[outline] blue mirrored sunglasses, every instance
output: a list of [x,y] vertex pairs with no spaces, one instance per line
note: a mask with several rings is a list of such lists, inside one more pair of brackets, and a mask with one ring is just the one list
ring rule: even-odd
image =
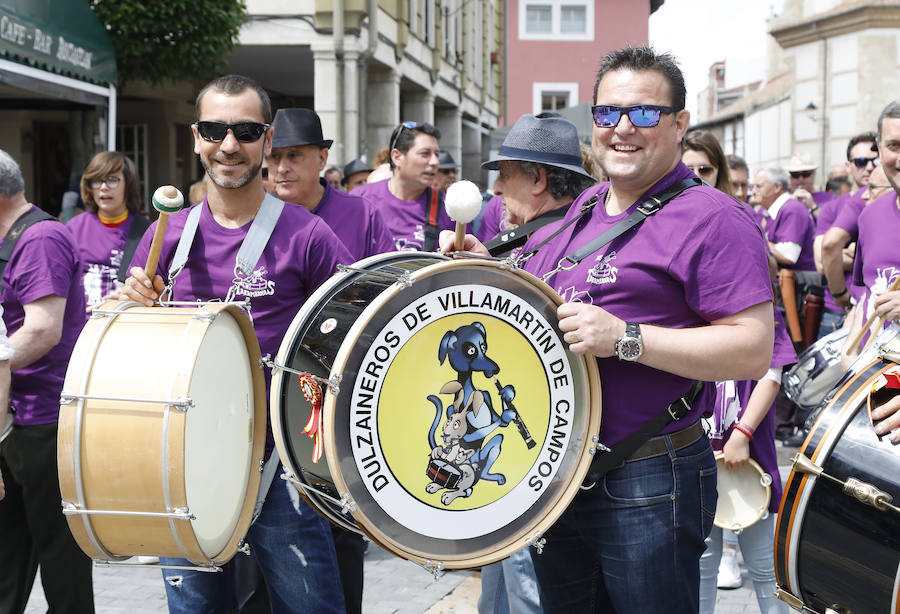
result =
[[653,127],[658,125],[662,114],[670,114],[674,112],[674,107],[654,105],[636,105],[628,106],[606,105],[593,105],[591,109],[594,123],[597,127],[608,128],[617,126],[623,113],[627,113],[630,122],[636,127]]

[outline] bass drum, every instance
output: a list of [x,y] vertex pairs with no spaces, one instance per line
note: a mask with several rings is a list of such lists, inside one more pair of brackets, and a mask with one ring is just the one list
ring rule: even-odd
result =
[[900,511],[894,504],[900,502],[900,449],[875,434],[868,411],[886,402],[900,392],[893,382],[900,381],[896,340],[881,347],[882,359],[874,360],[847,378],[820,413],[798,455],[786,484],[777,520],[775,543],[775,568],[780,597],[794,608],[812,612],[900,612],[900,534],[896,529]]
[[[589,467],[600,425],[600,389],[596,361],[569,353],[557,326],[556,309],[562,299],[539,279],[491,260],[451,260],[431,255],[394,253],[371,258],[336,276],[328,285],[341,290],[311,298],[301,311],[310,322],[293,330],[316,338],[350,323],[335,354],[309,357],[318,345],[289,336],[282,345],[277,365],[330,364],[321,423],[332,492],[325,504],[313,497],[314,505],[331,520],[348,510],[357,528],[391,552],[433,570],[473,568],[495,562],[528,545],[543,546],[543,535],[576,494]],[[276,367],[272,405],[277,444],[283,459],[297,458],[297,450],[286,442],[310,437],[300,431],[310,423],[310,405],[304,401],[296,379]],[[306,455],[297,462],[308,467]],[[323,311],[314,302],[328,305]]]

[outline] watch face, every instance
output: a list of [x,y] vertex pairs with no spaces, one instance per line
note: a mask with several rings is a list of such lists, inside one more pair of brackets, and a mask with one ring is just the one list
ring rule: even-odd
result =
[[620,359],[625,360],[635,360],[641,355],[642,349],[640,341],[634,338],[624,338],[620,340],[617,348]]

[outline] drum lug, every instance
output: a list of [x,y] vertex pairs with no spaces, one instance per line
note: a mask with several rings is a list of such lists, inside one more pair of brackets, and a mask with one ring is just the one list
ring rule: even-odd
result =
[[611,449],[603,444],[599,442],[599,435],[593,435],[591,438],[592,444],[588,450],[589,454],[594,455],[599,451],[606,453],[611,451]]
[[536,531],[533,537],[526,539],[526,544],[535,548],[538,554],[542,554],[544,548],[546,544],[546,540],[543,536],[542,532]]
[[249,545],[243,538],[238,542],[237,551],[244,554],[248,556],[252,553]]
[[776,590],[775,596],[786,603],[792,608],[797,610],[804,611],[804,603],[796,596],[778,587]]
[[502,270],[514,271],[518,269],[517,263],[515,258],[511,256],[499,261],[499,268]]
[[443,574],[444,566],[444,562],[438,561],[426,560],[426,562],[423,566],[426,571],[430,572],[433,576],[435,581],[438,581]]
[[345,493],[340,497],[341,511],[343,514],[355,512],[358,506],[352,498],[350,493]]
[[404,289],[409,288],[413,284],[413,280],[411,275],[409,271],[404,271],[397,279],[395,283],[399,289]]
[[219,313],[217,312],[211,312],[197,311],[192,317],[192,319],[199,320],[203,322],[212,322],[218,317]]

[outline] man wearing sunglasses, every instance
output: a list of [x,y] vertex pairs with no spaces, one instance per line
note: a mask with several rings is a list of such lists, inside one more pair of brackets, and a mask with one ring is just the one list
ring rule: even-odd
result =
[[[193,125],[194,147],[208,176],[207,198],[200,204],[198,226],[182,270],[170,268],[189,216],[188,209],[170,216],[156,274],[151,279],[138,267],[134,267],[123,291],[126,298],[151,306],[174,275],[171,301],[251,300],[250,309],[262,353],[275,356],[299,305],[335,271],[337,264],[351,264],[353,258],[324,221],[297,205],[286,203],[278,214],[278,204],[265,200],[260,170],[264,156],[271,151],[271,105],[266,91],[250,79],[235,74],[213,80],[198,93],[195,107],[197,122]],[[345,612],[345,606],[330,525],[299,497],[290,482],[274,478],[259,515],[245,536],[267,581],[273,605],[277,611]],[[163,572],[170,613],[223,612],[235,606],[228,573],[207,573],[168,568]],[[260,230],[264,223],[254,226],[262,208],[278,217],[250,275],[235,260],[251,227]],[[135,262],[146,262],[155,225],[147,230],[135,254]],[[270,425],[266,427],[266,458],[273,454],[274,442]],[[178,559],[164,560],[165,564],[188,564]]]
[[432,124],[404,121],[392,133],[389,146],[389,162],[392,174],[389,179],[361,186],[354,192],[372,203],[382,215],[393,237],[397,250],[432,251],[437,250],[437,237],[440,230],[456,228],[444,209],[443,193],[432,188],[439,166],[439,143],[440,133]]
[[785,169],[790,175],[789,188],[792,197],[805,205],[814,217],[818,217],[820,208],[825,202],[834,199],[834,195],[826,191],[815,191],[815,183],[817,166],[807,152],[800,152],[794,154]]
[[[761,378],[770,365],[773,345],[773,310],[765,243],[748,207],[713,188],[693,183],[696,177],[681,161],[683,140],[689,124],[684,78],[673,57],[646,47],[615,50],[605,57],[596,81],[592,149],[610,182],[586,189],[571,205],[563,223],[580,218],[550,239],[558,224],[535,231],[522,250],[538,250],[522,267],[542,277],[568,301],[558,308],[559,328],[571,351],[597,358],[603,397],[599,442],[613,451],[598,451],[598,461],[620,449],[634,450],[583,489],[547,533],[542,555],[532,552],[545,612],[697,612],[699,604],[699,564],[715,511],[715,457],[698,418],[713,409],[715,386],[694,383]],[[640,224],[598,247],[571,266],[573,256],[638,209],[639,205],[682,181],[691,184]],[[680,398],[689,409],[678,421],[668,422],[667,409]],[[466,236],[466,248],[486,253],[475,237]],[[623,441],[639,434],[641,444],[624,449]],[[444,232],[441,246],[450,250],[454,237]],[[648,422],[655,428],[644,439]]]

